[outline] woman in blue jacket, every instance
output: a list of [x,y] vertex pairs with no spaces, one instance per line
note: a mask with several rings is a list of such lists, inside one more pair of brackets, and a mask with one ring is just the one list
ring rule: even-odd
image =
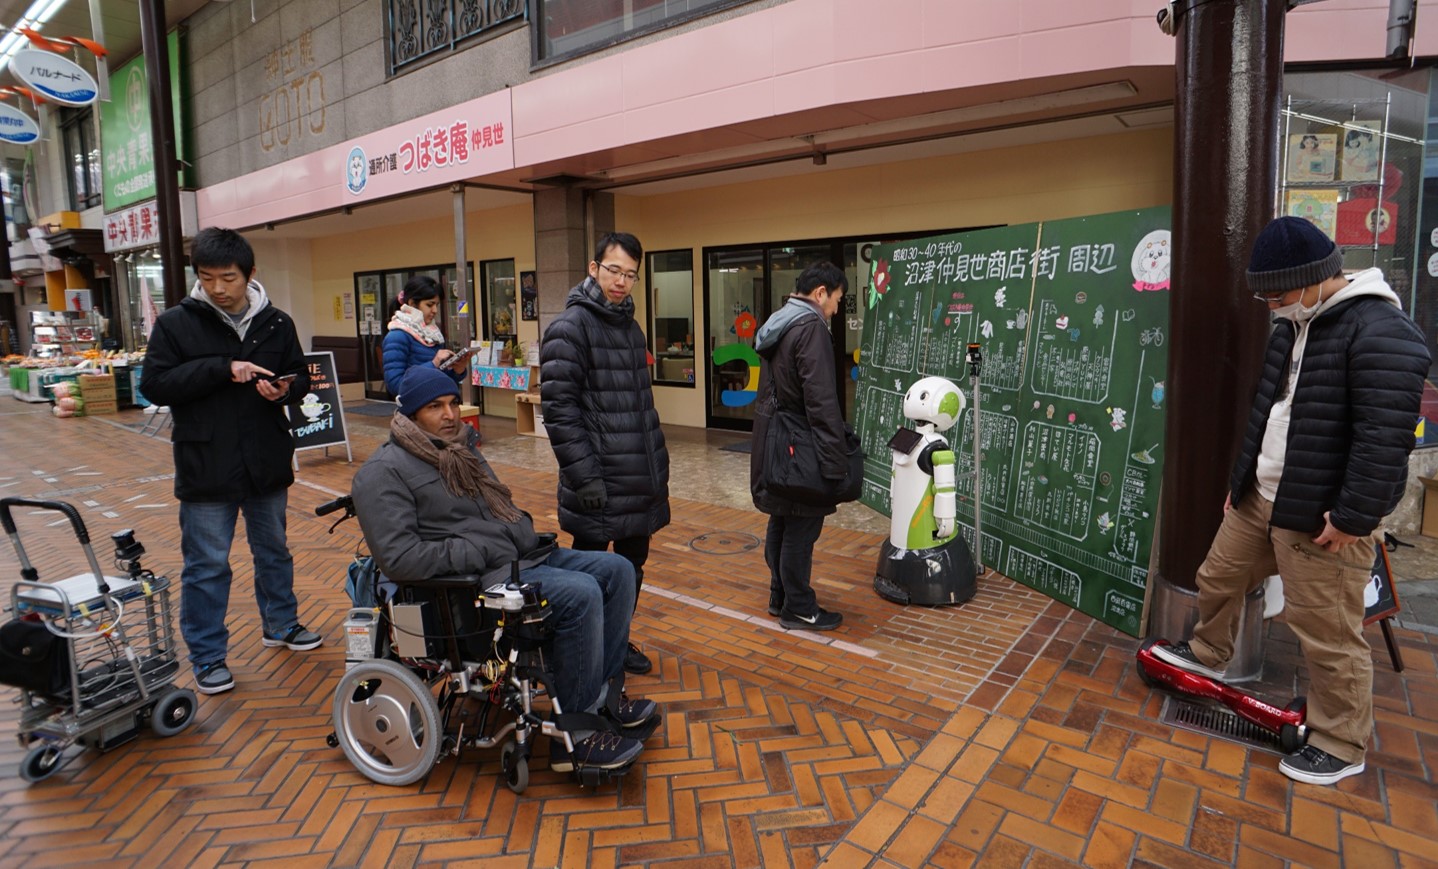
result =
[[[438,315],[441,299],[439,284],[432,278],[418,274],[407,282],[398,299],[400,306],[389,322],[388,331],[383,342],[383,365],[385,382],[390,394],[397,397],[400,392],[400,385],[406,372],[415,365],[432,364],[439,368],[455,354],[444,346],[444,337],[434,320]],[[443,370],[457,382],[462,380],[463,370]]]

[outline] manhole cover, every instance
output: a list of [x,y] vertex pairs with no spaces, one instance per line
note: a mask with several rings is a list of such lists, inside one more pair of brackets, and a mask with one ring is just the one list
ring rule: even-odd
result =
[[753,550],[761,546],[761,541],[754,535],[742,532],[712,532],[695,537],[690,543],[691,549],[705,554],[724,555],[734,555]]

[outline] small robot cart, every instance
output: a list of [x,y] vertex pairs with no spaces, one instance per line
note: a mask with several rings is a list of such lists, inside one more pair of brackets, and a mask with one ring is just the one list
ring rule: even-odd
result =
[[[133,739],[145,724],[162,737],[179,733],[192,723],[197,706],[194,692],[170,687],[180,668],[171,610],[169,581],[140,566],[144,549],[129,530],[113,534],[115,563],[127,576],[105,577],[94,553],[85,525],[74,507],[63,502],[0,498],[0,522],[12,542],[22,569],[11,595],[12,620],[0,627],[0,683],[21,688],[20,745],[31,748],[19,767],[21,776],[32,783],[51,776],[77,755],[66,751],[75,743],[104,751]],[[59,511],[70,521],[92,572],[42,584],[24,549],[11,511],[14,506]]]

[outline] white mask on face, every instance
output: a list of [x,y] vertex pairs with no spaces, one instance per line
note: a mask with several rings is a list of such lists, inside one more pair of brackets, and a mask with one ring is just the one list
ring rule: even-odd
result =
[[1295,303],[1275,308],[1272,312],[1275,316],[1288,319],[1295,323],[1301,323],[1310,320],[1317,312],[1323,301],[1320,293],[1319,299],[1311,307],[1303,306],[1302,301],[1302,295]]

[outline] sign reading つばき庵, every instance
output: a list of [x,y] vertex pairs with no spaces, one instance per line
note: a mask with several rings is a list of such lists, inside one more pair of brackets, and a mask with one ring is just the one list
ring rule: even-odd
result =
[[[880,512],[889,512],[892,450],[887,445],[899,427],[912,426],[903,415],[903,393],[922,376],[944,376],[972,395],[966,356],[969,343],[980,344],[983,360],[980,382],[982,560],[1002,573],[1130,634],[1138,634],[1156,518],[1164,436],[1170,256],[1168,208],[1153,209],[998,228],[874,246],[870,281],[858,303],[866,307],[855,418],[867,454],[862,501]],[[958,521],[973,551],[974,426],[972,402],[947,436],[957,459]]]
[[507,90],[489,94],[448,109],[370,134],[342,146],[344,153],[342,180],[349,202],[377,198],[512,168],[514,164],[510,97]]

